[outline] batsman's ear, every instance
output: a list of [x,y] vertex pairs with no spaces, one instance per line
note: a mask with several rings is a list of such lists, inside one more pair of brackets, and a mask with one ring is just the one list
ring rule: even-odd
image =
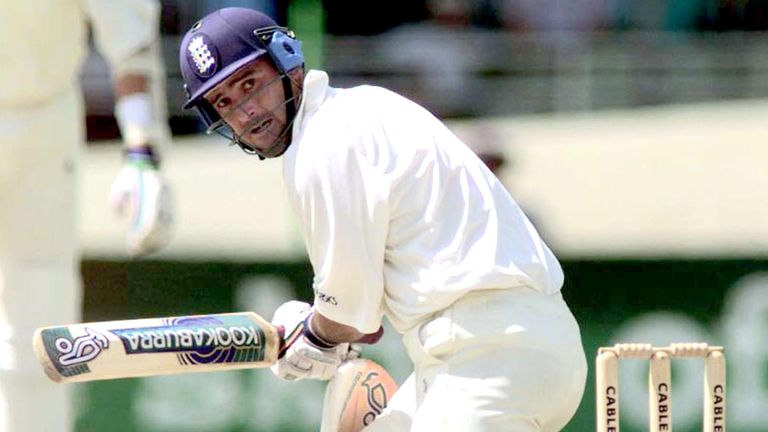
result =
[[285,33],[281,31],[275,31],[272,35],[269,43],[267,46],[267,50],[274,61],[276,66],[279,71],[286,73],[303,66],[304,62],[303,52],[301,46],[301,42],[289,36]]

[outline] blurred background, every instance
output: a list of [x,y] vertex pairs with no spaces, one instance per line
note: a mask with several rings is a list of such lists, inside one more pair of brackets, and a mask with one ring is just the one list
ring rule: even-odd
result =
[[[111,111],[112,95],[109,73],[99,54],[92,51],[81,76],[86,95],[89,144],[83,189],[82,234],[86,321],[252,310],[269,317],[278,304],[290,298],[310,299],[312,272],[283,189],[279,161],[249,158],[217,137],[206,137],[194,113],[182,111],[183,92],[177,62],[180,37],[198,18],[217,8],[232,5],[257,7],[294,29],[304,44],[308,67],[327,70],[335,87],[374,84],[402,93],[438,115],[496,171],[561,259],[566,275],[564,293],[580,323],[591,370],[581,408],[566,431],[594,431],[593,360],[597,347],[622,342],[702,341],[726,346],[728,365],[728,426],[731,431],[768,431],[768,173],[768,0],[391,0],[385,3],[344,0],[163,0],[161,23],[166,64],[169,119],[175,141],[164,162],[180,206],[179,229],[169,249],[148,259],[130,262],[123,253],[121,226],[110,215],[105,198],[120,163],[119,136]],[[323,384],[279,382],[266,370],[120,380],[78,386],[78,431],[221,432],[317,430],[321,413]],[[701,430],[702,361],[686,359],[673,364],[673,420],[677,431]],[[647,430],[646,362],[628,361],[621,366],[623,431]],[[383,342],[366,351],[401,380],[410,372],[407,357],[390,327]]]

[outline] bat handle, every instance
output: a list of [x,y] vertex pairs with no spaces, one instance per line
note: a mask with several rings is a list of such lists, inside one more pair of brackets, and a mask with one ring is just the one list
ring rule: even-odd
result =
[[285,352],[287,349],[287,344],[285,338],[285,328],[283,325],[279,325],[275,327],[277,331],[280,343],[279,350],[278,359],[282,358],[284,356]]

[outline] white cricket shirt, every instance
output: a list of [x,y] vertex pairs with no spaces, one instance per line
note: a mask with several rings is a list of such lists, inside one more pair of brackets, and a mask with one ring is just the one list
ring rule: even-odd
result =
[[478,158],[445,125],[420,106],[392,92],[371,85],[339,90],[328,86],[328,75],[320,71],[310,71],[305,78],[303,98],[293,130],[293,142],[284,155],[284,176],[289,195],[299,218],[314,273],[315,307],[324,316],[368,334],[377,330],[385,313],[400,333],[450,304],[469,291],[527,286],[545,293],[559,292],[564,276],[557,260],[505,188]]

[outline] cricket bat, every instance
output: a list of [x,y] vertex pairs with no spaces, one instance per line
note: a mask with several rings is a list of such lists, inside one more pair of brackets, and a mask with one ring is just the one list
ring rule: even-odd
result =
[[277,361],[282,339],[281,332],[265,319],[253,312],[233,313],[96,322],[38,328],[33,337],[34,350],[48,377],[56,382],[76,382],[194,372],[269,367]]

